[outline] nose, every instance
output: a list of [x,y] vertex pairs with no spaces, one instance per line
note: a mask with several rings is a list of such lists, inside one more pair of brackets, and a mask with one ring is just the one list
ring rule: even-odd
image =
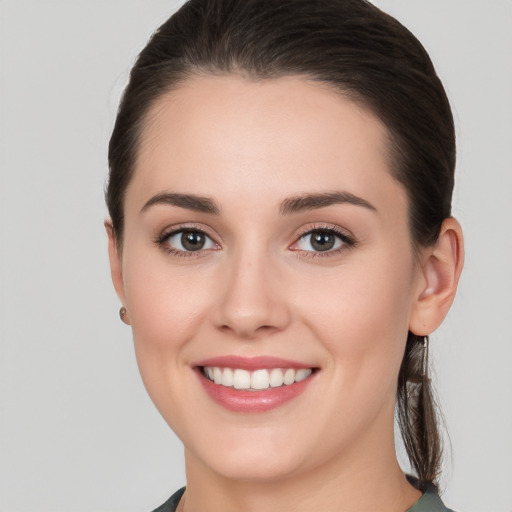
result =
[[214,321],[218,329],[234,334],[238,337],[249,340],[281,331],[286,328],[290,321],[291,317],[287,299],[278,270],[267,258],[260,256],[242,256],[225,263],[229,269],[222,277],[221,292],[214,316]]

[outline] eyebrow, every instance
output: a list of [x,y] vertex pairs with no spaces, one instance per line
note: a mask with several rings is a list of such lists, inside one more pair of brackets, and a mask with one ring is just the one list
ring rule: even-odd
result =
[[204,213],[218,215],[220,212],[220,208],[212,198],[192,194],[172,193],[160,193],[149,199],[144,205],[141,210],[142,213],[154,205],[170,205]]
[[337,204],[349,204],[365,208],[377,212],[377,209],[368,201],[351,193],[344,191],[335,191],[333,192],[306,194],[285,199],[281,204],[280,209],[280,214],[290,214],[313,209],[317,209]]
[[[349,204],[366,208],[376,212],[377,210],[373,205],[366,200],[351,193],[343,191],[305,194],[288,198],[282,201],[279,212],[283,215],[291,214],[309,210],[322,208],[336,204]],[[157,205],[171,205],[203,213],[216,215],[220,214],[221,209],[212,198],[193,194],[173,193],[160,193],[149,199],[144,205],[141,210],[142,213],[151,207]]]

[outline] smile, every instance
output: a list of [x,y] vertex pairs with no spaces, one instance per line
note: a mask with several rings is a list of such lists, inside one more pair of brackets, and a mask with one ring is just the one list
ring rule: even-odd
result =
[[258,369],[253,371],[249,371],[244,369],[213,366],[204,366],[202,369],[204,376],[212,382],[218,385],[237,390],[262,391],[271,388],[278,388],[284,386],[289,386],[307,379],[312,373],[312,368],[300,368],[302,369],[286,368]]
[[263,413],[282,406],[295,400],[314,384],[320,372],[320,367],[310,366],[301,362],[267,356],[254,357],[250,358],[235,356],[220,356],[197,362],[193,367],[203,389],[208,397],[223,408],[236,413]]

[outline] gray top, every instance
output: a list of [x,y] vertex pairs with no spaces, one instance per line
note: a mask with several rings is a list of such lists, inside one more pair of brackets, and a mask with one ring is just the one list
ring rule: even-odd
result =
[[[410,508],[405,512],[453,512],[453,511],[445,507],[433,486],[430,486],[412,508]],[[168,501],[153,511],[154,512],[175,512],[179,502],[185,490],[185,486],[173,494]]]
[[434,486],[430,486],[413,506],[405,512],[454,512],[453,510],[446,508],[441,499],[438,495]]

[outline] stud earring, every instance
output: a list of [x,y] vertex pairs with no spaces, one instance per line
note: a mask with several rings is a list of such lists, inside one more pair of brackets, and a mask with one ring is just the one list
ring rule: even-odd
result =
[[126,307],[121,307],[119,311],[119,316],[122,322],[128,325],[129,325],[125,318],[127,311]]

